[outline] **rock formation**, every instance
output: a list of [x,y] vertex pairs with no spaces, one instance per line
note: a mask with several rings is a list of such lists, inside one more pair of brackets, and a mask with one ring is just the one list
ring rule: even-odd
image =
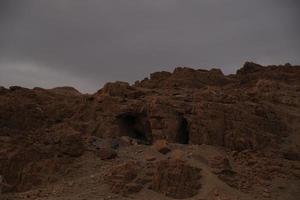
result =
[[[293,66],[289,64],[278,66],[262,66],[248,61],[236,74],[226,76],[218,69],[204,70],[179,67],[172,72],[155,72],[147,78],[132,85],[124,82],[108,83],[95,94],[87,95],[80,94],[75,88],[64,87],[48,90],[40,88],[28,89],[16,86],[8,88],[0,87],[0,174],[3,174],[11,187],[6,187],[5,192],[26,191],[46,184],[58,182],[59,178],[73,170],[73,164],[87,152],[92,152],[104,162],[115,162],[110,160],[122,159],[118,148],[132,146],[148,146],[154,144],[153,152],[157,141],[164,141],[164,147],[169,151],[149,156],[147,162],[153,162],[153,176],[146,176],[147,183],[152,190],[174,198],[187,198],[196,195],[203,185],[201,168],[193,168],[181,159],[174,161],[156,161],[157,157],[166,156],[173,153],[167,143],[188,146],[195,146],[207,145],[223,149],[226,155],[218,155],[214,158],[201,159],[221,181],[238,190],[248,190],[257,183],[264,184],[275,177],[292,177],[299,181],[300,139],[300,66]],[[139,170],[147,173],[145,164],[128,162],[116,166],[106,173],[105,180],[111,187],[113,192],[127,195],[141,191],[144,185],[139,182],[144,175],[138,174]],[[167,180],[176,174],[182,174],[173,183]],[[122,172],[120,176],[114,174],[117,170]],[[190,150],[179,150],[183,152]]]

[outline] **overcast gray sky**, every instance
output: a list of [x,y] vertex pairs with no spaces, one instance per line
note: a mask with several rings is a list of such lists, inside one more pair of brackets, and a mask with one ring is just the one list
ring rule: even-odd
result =
[[32,87],[36,86],[48,88],[66,85],[74,86],[83,92],[94,92],[102,86],[105,82],[119,80],[133,82],[147,76],[152,72],[164,70],[171,71],[177,66],[188,66],[198,68],[208,68],[217,67],[222,69],[225,74],[233,73],[246,61],[252,61],[264,64],[283,64],[287,62],[300,65],[300,0],[294,0],[0,0],[0,86],[19,85],[27,87]]

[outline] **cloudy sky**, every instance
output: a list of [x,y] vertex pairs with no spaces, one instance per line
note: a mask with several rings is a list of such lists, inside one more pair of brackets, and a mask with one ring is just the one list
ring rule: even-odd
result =
[[217,67],[222,69],[225,74],[233,73],[246,61],[252,61],[264,64],[283,64],[287,62],[300,65],[300,0],[294,0],[0,0],[0,85],[6,86],[13,85],[21,85],[29,88],[36,86],[48,88],[67,85],[73,86],[83,92],[94,92],[102,86],[105,82],[119,80],[131,82],[148,76],[151,72],[166,70],[171,71],[177,66],[188,66],[198,68],[208,68]]

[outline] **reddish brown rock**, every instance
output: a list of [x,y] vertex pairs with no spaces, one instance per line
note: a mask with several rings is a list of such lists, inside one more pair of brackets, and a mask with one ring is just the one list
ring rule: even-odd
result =
[[225,170],[231,170],[232,168],[228,159],[229,158],[225,158],[227,157],[223,155],[219,155],[211,157],[208,161],[209,166],[212,168],[215,173],[219,173]]
[[[55,174],[60,173],[69,167],[71,163],[83,154],[85,150],[84,139],[93,136],[103,139],[114,139],[119,140],[116,145],[112,143],[112,148],[125,147],[132,144],[139,145],[152,144],[159,140],[165,140],[160,151],[167,153],[170,149],[166,142],[177,143],[184,145],[197,144],[206,144],[223,148],[230,151],[235,151],[234,160],[236,167],[234,171],[239,180],[239,188],[254,184],[252,180],[260,180],[266,184],[276,176],[289,176],[293,179],[299,175],[298,170],[292,171],[289,167],[289,162],[298,162],[299,158],[300,90],[300,66],[283,65],[266,67],[252,63],[247,63],[234,75],[225,75],[218,69],[206,70],[194,69],[183,67],[176,68],[172,73],[162,72],[152,74],[149,79],[138,82],[134,85],[122,82],[110,83],[93,95],[83,95],[74,89],[65,87],[48,90],[39,88],[30,89],[14,86],[8,89],[0,87],[0,173],[6,174],[8,182],[14,191],[24,191],[55,179]],[[260,152],[276,152],[271,155],[258,154]],[[123,136],[128,139],[122,141],[119,136]],[[282,147],[291,147],[287,151]]]
[[99,156],[101,160],[106,160],[113,159],[117,157],[117,155],[116,151],[110,148],[101,148],[96,152],[97,156]]
[[141,169],[142,169],[140,165],[138,163],[134,162],[128,162],[123,164],[122,164],[112,167],[109,172],[107,172],[105,176],[105,180],[110,186],[111,192],[119,194],[126,195],[139,192],[142,188],[142,185],[137,183],[135,180],[137,180],[138,174]]
[[151,185],[151,189],[166,195],[173,198],[180,199],[188,198],[196,195],[201,187],[200,178],[201,180],[200,169],[192,167],[188,165],[182,161],[176,160],[169,161],[164,161],[158,162]]
[[179,149],[174,149],[176,150],[172,150],[170,154],[170,158],[176,160],[182,160],[182,159],[184,156],[184,151],[183,151]]
[[159,152],[163,154],[166,154],[171,151],[166,140],[158,140],[153,144],[153,148]]
[[153,155],[147,154],[144,156],[146,161],[151,161],[149,162],[154,161],[156,160],[156,157]]

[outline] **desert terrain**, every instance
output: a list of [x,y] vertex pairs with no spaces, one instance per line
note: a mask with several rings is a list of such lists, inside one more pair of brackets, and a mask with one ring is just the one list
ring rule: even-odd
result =
[[71,87],[62,87],[50,89],[37,88],[29,89],[18,86],[8,88],[0,87],[0,174],[5,178],[2,188],[1,200],[90,200],[113,199],[166,200],[179,199],[202,200],[244,200],[257,199],[296,200],[300,199],[300,66],[293,66],[289,64],[274,66],[263,66],[247,61],[234,75],[224,75],[220,69],[207,70],[178,67],[172,72],[156,72],[151,74],[149,78],[130,84],[123,82],[108,83],[94,94],[83,94]]

